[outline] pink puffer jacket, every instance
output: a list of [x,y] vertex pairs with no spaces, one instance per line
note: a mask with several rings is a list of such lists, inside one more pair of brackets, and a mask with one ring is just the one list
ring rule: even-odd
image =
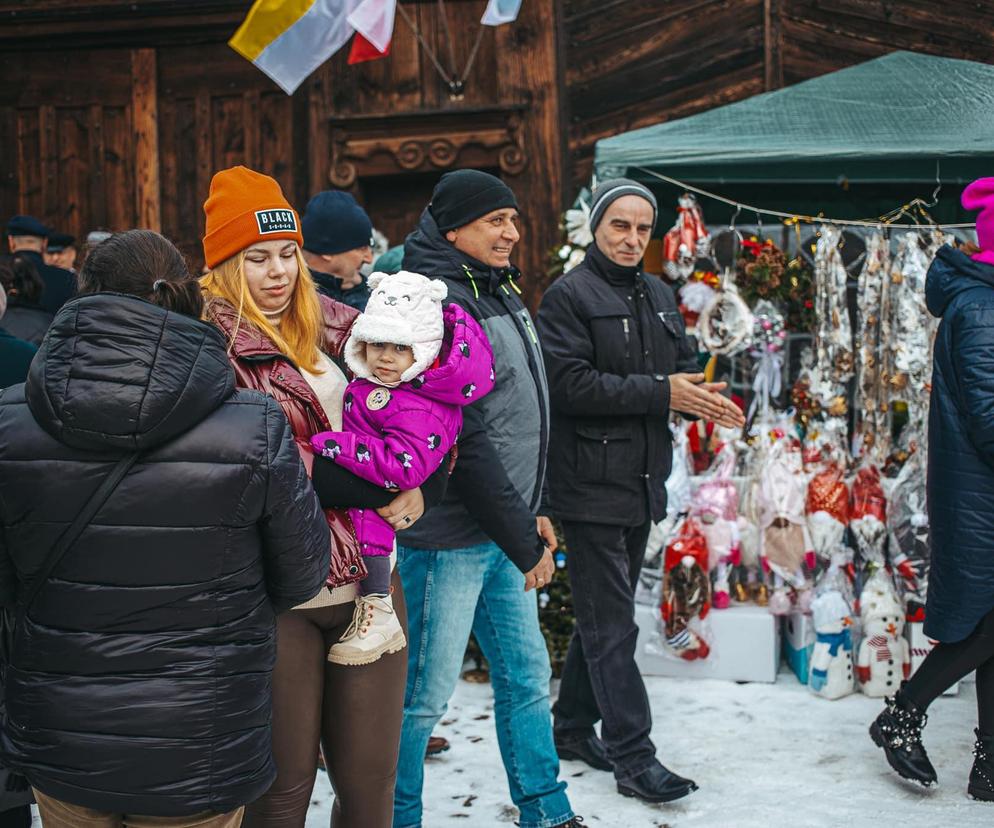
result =
[[[493,388],[494,366],[491,346],[479,324],[460,307],[453,304],[443,309],[445,336],[436,365],[414,380],[389,389],[366,379],[356,379],[349,384],[344,398],[343,431],[320,432],[311,439],[313,449],[356,475],[386,489],[411,489],[420,486],[444,461],[462,426],[462,408],[482,398]],[[355,527],[362,555],[389,555],[394,547],[394,530],[374,510],[350,509],[349,513]]]

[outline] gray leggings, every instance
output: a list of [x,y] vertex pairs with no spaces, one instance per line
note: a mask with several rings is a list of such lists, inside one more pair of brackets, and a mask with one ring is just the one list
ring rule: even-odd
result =
[[[294,610],[280,615],[277,622],[278,638],[277,661],[273,676],[273,749],[278,775],[272,787],[260,800],[247,807],[243,825],[247,828],[303,828],[315,780],[319,740],[336,796],[331,822],[333,828],[391,828],[394,791],[406,679],[408,652],[404,649],[362,667],[333,665],[326,661],[327,653],[352,620],[354,603],[340,605],[304,610]],[[406,635],[407,615],[400,578],[393,572],[393,603]]]

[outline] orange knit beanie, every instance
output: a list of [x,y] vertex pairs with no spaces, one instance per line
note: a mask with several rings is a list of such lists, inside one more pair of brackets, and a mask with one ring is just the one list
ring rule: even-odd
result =
[[207,267],[213,268],[256,242],[283,239],[293,240],[302,246],[303,240],[298,216],[286,199],[278,182],[270,177],[240,165],[216,173],[211,180],[209,196],[204,205],[206,224],[203,246]]

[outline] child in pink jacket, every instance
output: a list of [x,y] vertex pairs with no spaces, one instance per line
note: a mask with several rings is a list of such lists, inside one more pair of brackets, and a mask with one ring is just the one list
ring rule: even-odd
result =
[[[389,490],[418,488],[445,460],[462,426],[462,408],[486,395],[493,387],[494,371],[492,348],[479,324],[457,305],[441,306],[448,290],[443,282],[403,270],[390,275],[375,273],[369,277],[371,296],[365,312],[356,321],[345,349],[345,361],[356,377],[347,387],[344,399],[342,431],[319,432],[311,441],[314,450],[357,476]],[[329,662],[350,665],[367,664],[404,647],[407,642],[393,609],[390,592],[391,556],[395,543],[394,529],[372,509],[349,509],[369,575],[361,582],[352,625],[328,653]]]

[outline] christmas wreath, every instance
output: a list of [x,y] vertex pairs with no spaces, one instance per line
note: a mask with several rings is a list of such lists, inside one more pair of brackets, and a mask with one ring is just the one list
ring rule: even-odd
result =
[[788,329],[797,332],[812,332],[816,321],[814,309],[814,273],[799,257],[789,260],[782,250],[771,240],[753,236],[743,240],[737,262],[736,282],[741,296],[751,307],[761,300],[770,301],[783,309]]

